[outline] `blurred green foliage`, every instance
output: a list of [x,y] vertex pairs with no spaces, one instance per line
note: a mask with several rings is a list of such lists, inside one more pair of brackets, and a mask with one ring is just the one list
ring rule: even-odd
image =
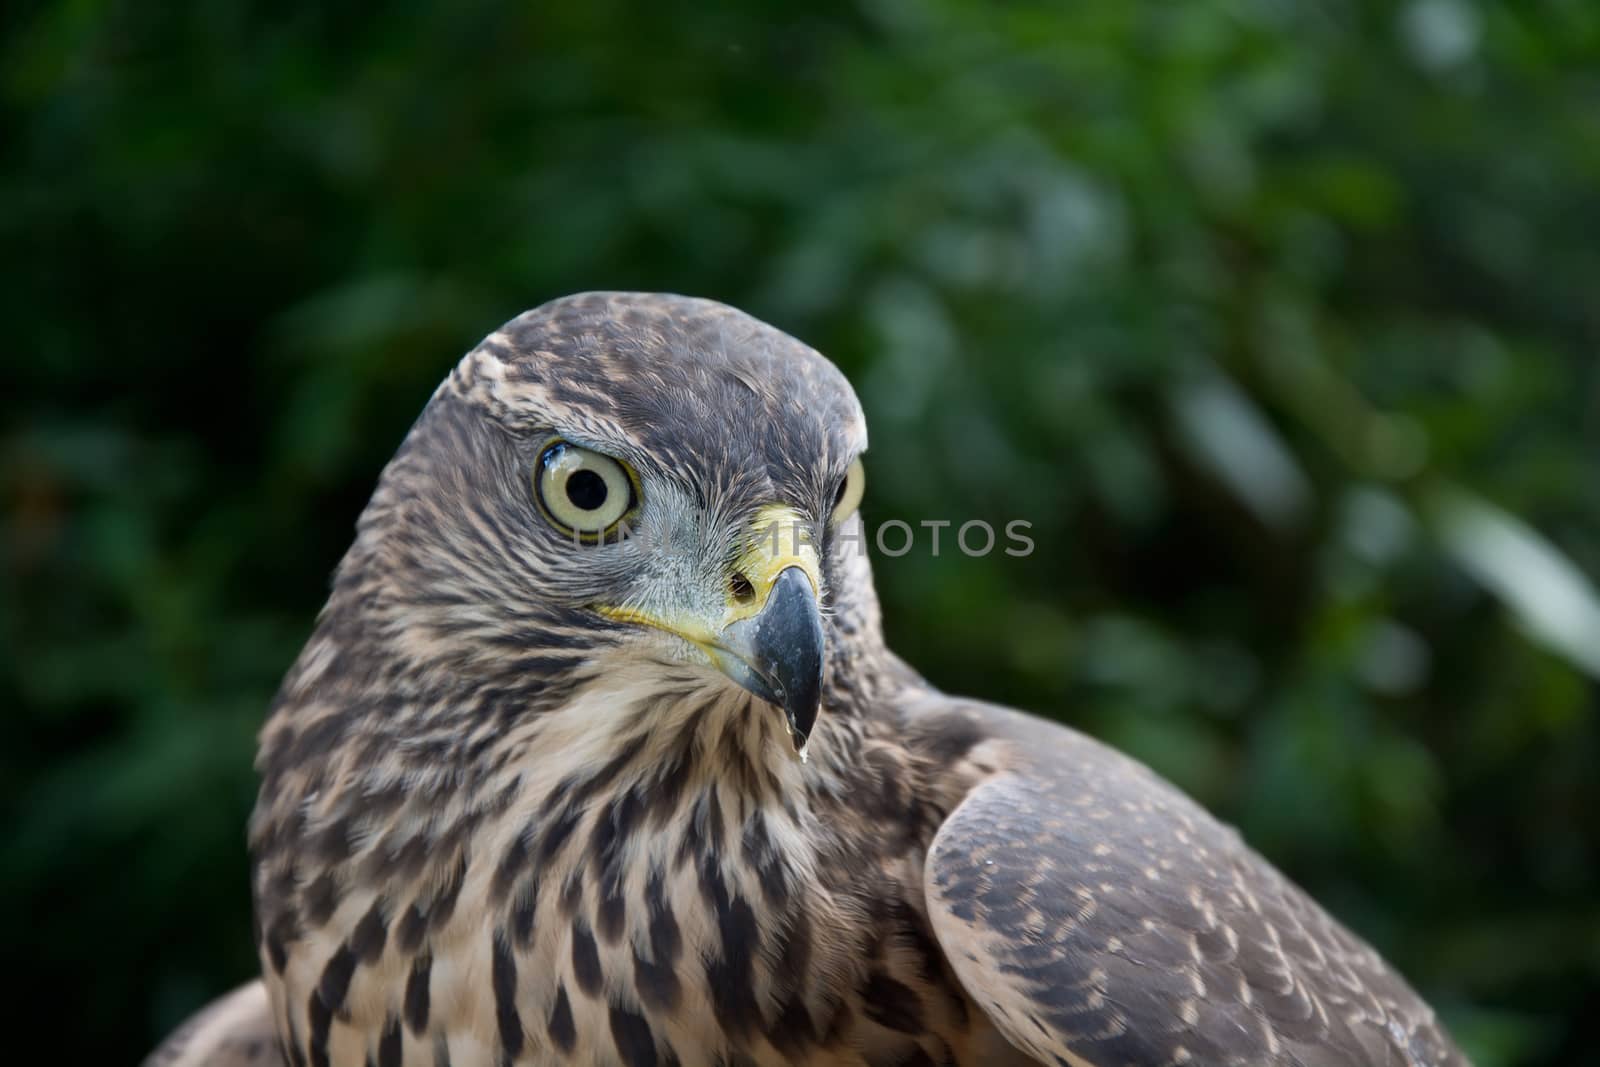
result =
[[857,383],[873,426],[868,518],[1031,520],[1035,555],[878,559],[891,642],[942,686],[1056,714],[1139,755],[1210,805],[1404,968],[1486,1066],[1586,1062],[1600,1000],[1600,613],[1590,581],[1600,562],[1600,7],[1587,0],[1186,0],[1182,3],[882,0],[783,7],[758,4],[337,5],[72,1],[0,14],[0,319],[5,325],[0,455],[1,940],[26,986],[13,1018],[51,1012],[56,1062],[129,1062],[188,1010],[252,972],[243,827],[253,798],[252,737],[276,680],[295,654],[379,468],[451,362],[500,321],[547,298],[584,288],[666,288],[734,302],[828,351]]

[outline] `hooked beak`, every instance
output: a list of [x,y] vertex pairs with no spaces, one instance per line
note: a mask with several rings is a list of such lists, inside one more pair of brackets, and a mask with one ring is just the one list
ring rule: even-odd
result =
[[656,613],[644,609],[595,606],[606,617],[646,625],[672,633],[694,644],[732,681],[783,712],[794,752],[802,758],[820,708],[825,640],[818,599],[820,568],[816,549],[810,541],[809,526],[791,507],[773,504],[759,510],[748,528],[744,549],[731,568],[725,605],[716,619],[674,612]]
[[710,652],[715,663],[731,680],[783,711],[795,752],[803,753],[819,710],[823,670],[824,637],[819,606],[809,577],[800,566],[790,566],[779,574],[761,610],[755,615],[727,626]]

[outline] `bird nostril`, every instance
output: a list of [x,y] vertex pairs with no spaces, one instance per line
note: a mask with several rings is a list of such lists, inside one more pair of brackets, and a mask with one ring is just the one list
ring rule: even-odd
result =
[[729,583],[730,592],[734,600],[741,604],[747,604],[753,600],[755,593],[754,586],[748,577],[741,572],[736,572],[731,577]]

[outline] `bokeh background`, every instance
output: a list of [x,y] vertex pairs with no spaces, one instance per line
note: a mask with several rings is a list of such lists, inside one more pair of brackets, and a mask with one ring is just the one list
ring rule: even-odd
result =
[[441,376],[479,337],[525,307],[583,288],[661,288],[730,300],[829,352],[858,386],[872,425],[868,519],[1031,520],[1031,558],[910,555],[876,561],[892,644],[942,686],[1047,712],[1139,755],[1215,809],[1408,972],[1485,1066],[1600,1063],[1600,603],[1600,6],[1585,0],[1186,0],[1182,3],[869,0],[807,4],[327,4],[75,2],[8,5],[0,19],[0,310],[4,405],[0,420],[0,943],[22,988],[6,996],[16,1025],[49,1016],[54,1063],[131,1062],[191,1008],[252,973],[243,828],[253,799],[252,738],[269,696],[303,639],[377,472]]

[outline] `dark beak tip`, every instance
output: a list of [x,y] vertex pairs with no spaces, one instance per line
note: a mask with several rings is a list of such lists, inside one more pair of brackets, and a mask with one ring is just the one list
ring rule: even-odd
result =
[[825,642],[819,607],[809,578],[800,568],[790,568],[779,574],[759,615],[735,626],[745,630],[746,648],[742,650],[757,673],[770,685],[772,691],[755,694],[777,705],[784,714],[796,752],[803,750],[815,723],[820,706]]

